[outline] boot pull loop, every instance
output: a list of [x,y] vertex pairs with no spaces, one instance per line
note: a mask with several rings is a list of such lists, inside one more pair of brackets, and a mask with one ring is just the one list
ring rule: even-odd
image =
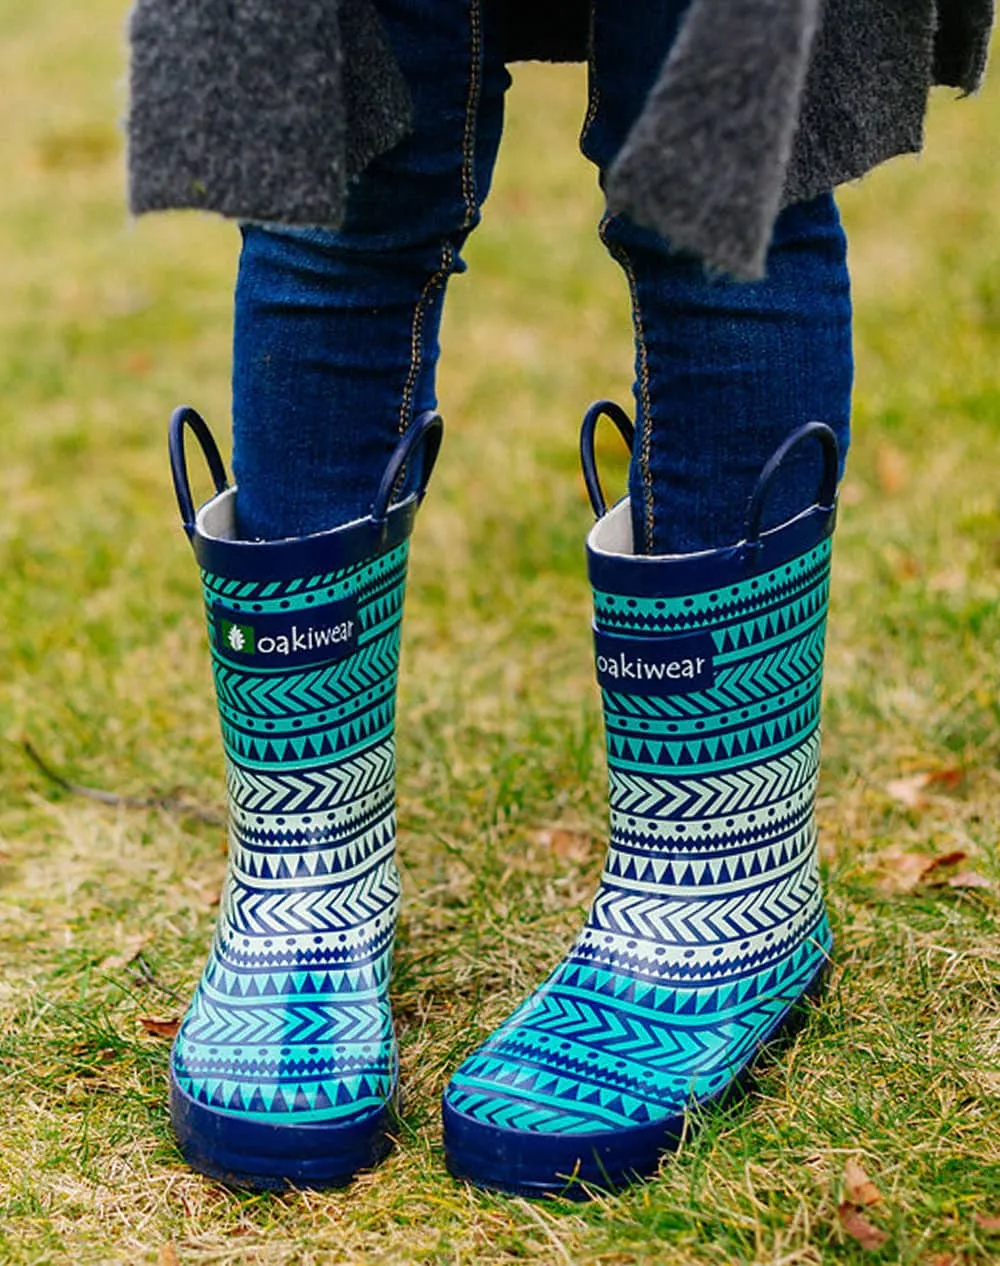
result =
[[418,504],[423,499],[440,450],[443,433],[443,420],[435,411],[427,411],[416,418],[405,432],[396,447],[385,470],[372,506],[371,517],[375,524],[381,527],[385,525],[395,487],[404,467],[417,450],[421,450],[420,482],[417,491]]
[[194,534],[196,513],[191,492],[184,443],[185,427],[190,428],[198,441],[205,459],[217,494],[226,490],[229,486],[225,465],[215,441],[204,419],[190,406],[181,406],[174,410],[170,420],[168,438],[170,461],[174,487],[184,529],[190,539]]
[[597,468],[595,445],[596,426],[602,416],[608,417],[614,424],[631,454],[634,440],[634,425],[623,409],[613,401],[605,399],[597,401],[590,406],[583,419],[580,438],[580,456],[584,481],[595,516],[600,519],[607,511],[607,505]]
[[814,438],[820,442],[823,453],[823,472],[814,505],[832,507],[836,499],[839,470],[839,447],[833,430],[824,423],[813,421],[804,425],[790,435],[769,458],[762,470],[748,504],[743,540],[750,546],[758,546],[764,509],[775,477],[791,452],[804,442]]

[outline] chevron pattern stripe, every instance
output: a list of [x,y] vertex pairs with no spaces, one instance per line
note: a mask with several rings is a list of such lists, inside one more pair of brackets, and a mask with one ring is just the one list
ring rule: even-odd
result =
[[[395,833],[393,724],[407,550],[404,546],[341,571],[279,582],[237,581],[202,573],[226,764],[230,827],[230,863],[212,952],[174,1046],[171,1075],[185,1096],[235,1122],[293,1126],[353,1124],[384,1108],[395,1092],[398,1060],[387,991],[400,884],[394,860]],[[318,640],[327,649],[314,653],[312,629],[329,630]],[[218,632],[236,627],[232,646]]]
[[[711,1099],[733,1080],[817,976],[831,945],[817,866],[814,807],[819,759],[819,713],[830,554],[829,539],[772,571],[673,599],[595,591],[595,635],[607,736],[611,839],[600,887],[581,935],[549,977],[456,1073],[445,1094],[445,1142],[454,1172],[509,1190],[552,1188],[556,1155],[567,1175],[585,1154],[572,1148],[578,1135],[592,1142],[680,1119],[692,1103]],[[710,677],[702,687],[650,693],[642,679],[695,677],[704,664],[670,663],[673,645],[681,656],[692,646],[714,646]],[[517,1179],[504,1180],[502,1168],[513,1147],[519,1158]],[[533,1173],[529,1136],[538,1139],[538,1173]]]

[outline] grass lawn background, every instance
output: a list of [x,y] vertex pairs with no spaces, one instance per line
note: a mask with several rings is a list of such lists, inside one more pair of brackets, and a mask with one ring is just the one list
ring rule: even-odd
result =
[[[440,390],[449,433],[414,543],[400,701],[399,788],[404,901],[394,991],[407,1104],[398,1150],[345,1193],[237,1195],[184,1169],[169,1133],[164,1090],[169,1043],[140,1022],[180,1015],[207,951],[224,864],[221,761],[196,572],[174,509],[165,453],[166,416],[184,398],[226,431],[234,228],[194,215],[127,221],[120,147],[124,8],[119,0],[2,0],[0,66],[7,122],[0,140],[0,1073],[5,1121],[0,1160],[0,1262],[284,1263],[987,1262],[1000,1260],[1000,1106],[1000,711],[1000,77],[975,101],[936,100],[925,158],[896,162],[841,197],[851,237],[857,311],[856,430],[835,553],[820,807],[822,852],[838,949],[831,988],[786,1056],[765,1070],[750,1101],[712,1116],[653,1182],[586,1207],[474,1194],[443,1171],[437,1105],[447,1074],[557,959],[576,931],[600,870],[605,838],[605,778],[582,543],[591,518],[575,463],[578,416],[598,394],[629,400],[631,349],[624,283],[597,243],[594,176],[575,150],[585,91],[577,68],[519,68],[494,195],[448,302]],[[864,1215],[888,1237],[876,1251],[862,1249],[838,1217],[848,1160],[860,1161],[883,1195]],[[65,790],[40,770],[25,742],[68,780],[163,805],[103,805]],[[625,466],[610,440],[603,457],[609,484],[622,488]]]

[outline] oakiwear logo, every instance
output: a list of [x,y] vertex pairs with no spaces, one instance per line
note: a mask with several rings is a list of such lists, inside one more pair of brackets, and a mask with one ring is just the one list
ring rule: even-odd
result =
[[328,662],[340,658],[356,650],[360,628],[356,598],[347,598],[307,611],[255,613],[251,620],[244,614],[216,607],[213,612],[217,653],[239,662],[251,661],[264,668],[269,663],[289,665]]
[[704,689],[714,684],[714,643],[708,635],[644,638],[613,635],[595,629],[595,662],[599,684],[608,691],[646,696],[687,693]]

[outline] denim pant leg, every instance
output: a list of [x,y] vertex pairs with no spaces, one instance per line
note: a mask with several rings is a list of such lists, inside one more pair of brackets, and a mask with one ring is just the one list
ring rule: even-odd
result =
[[504,93],[509,81],[484,0],[377,0],[377,7],[413,96],[413,130],[399,145],[373,162],[351,188],[345,221],[338,231],[245,225],[236,289],[233,370],[233,465],[238,488],[239,534],[248,539],[273,539],[328,529],[366,515],[394,444],[416,414],[436,405],[435,378],[440,320],[447,278],[465,267],[459,253],[487,195],[501,132]]
[[[848,444],[852,379],[851,304],[845,240],[832,194],[787,209],[778,217],[768,259],[767,276],[759,282],[739,283],[708,276],[696,260],[671,251],[668,242],[619,215],[604,219],[601,238],[624,270],[630,289],[636,347],[636,439],[629,479],[636,551],[663,555],[717,547],[740,540],[747,503],[763,463],[793,430],[811,419],[827,422],[837,434],[843,460]],[[650,0],[628,15],[608,0],[594,0],[591,55],[591,102],[581,146],[603,175],[615,157],[654,82],[683,17],[688,0]],[[765,518],[765,527],[781,522],[812,503],[819,484],[819,447],[797,451],[776,483]]]

